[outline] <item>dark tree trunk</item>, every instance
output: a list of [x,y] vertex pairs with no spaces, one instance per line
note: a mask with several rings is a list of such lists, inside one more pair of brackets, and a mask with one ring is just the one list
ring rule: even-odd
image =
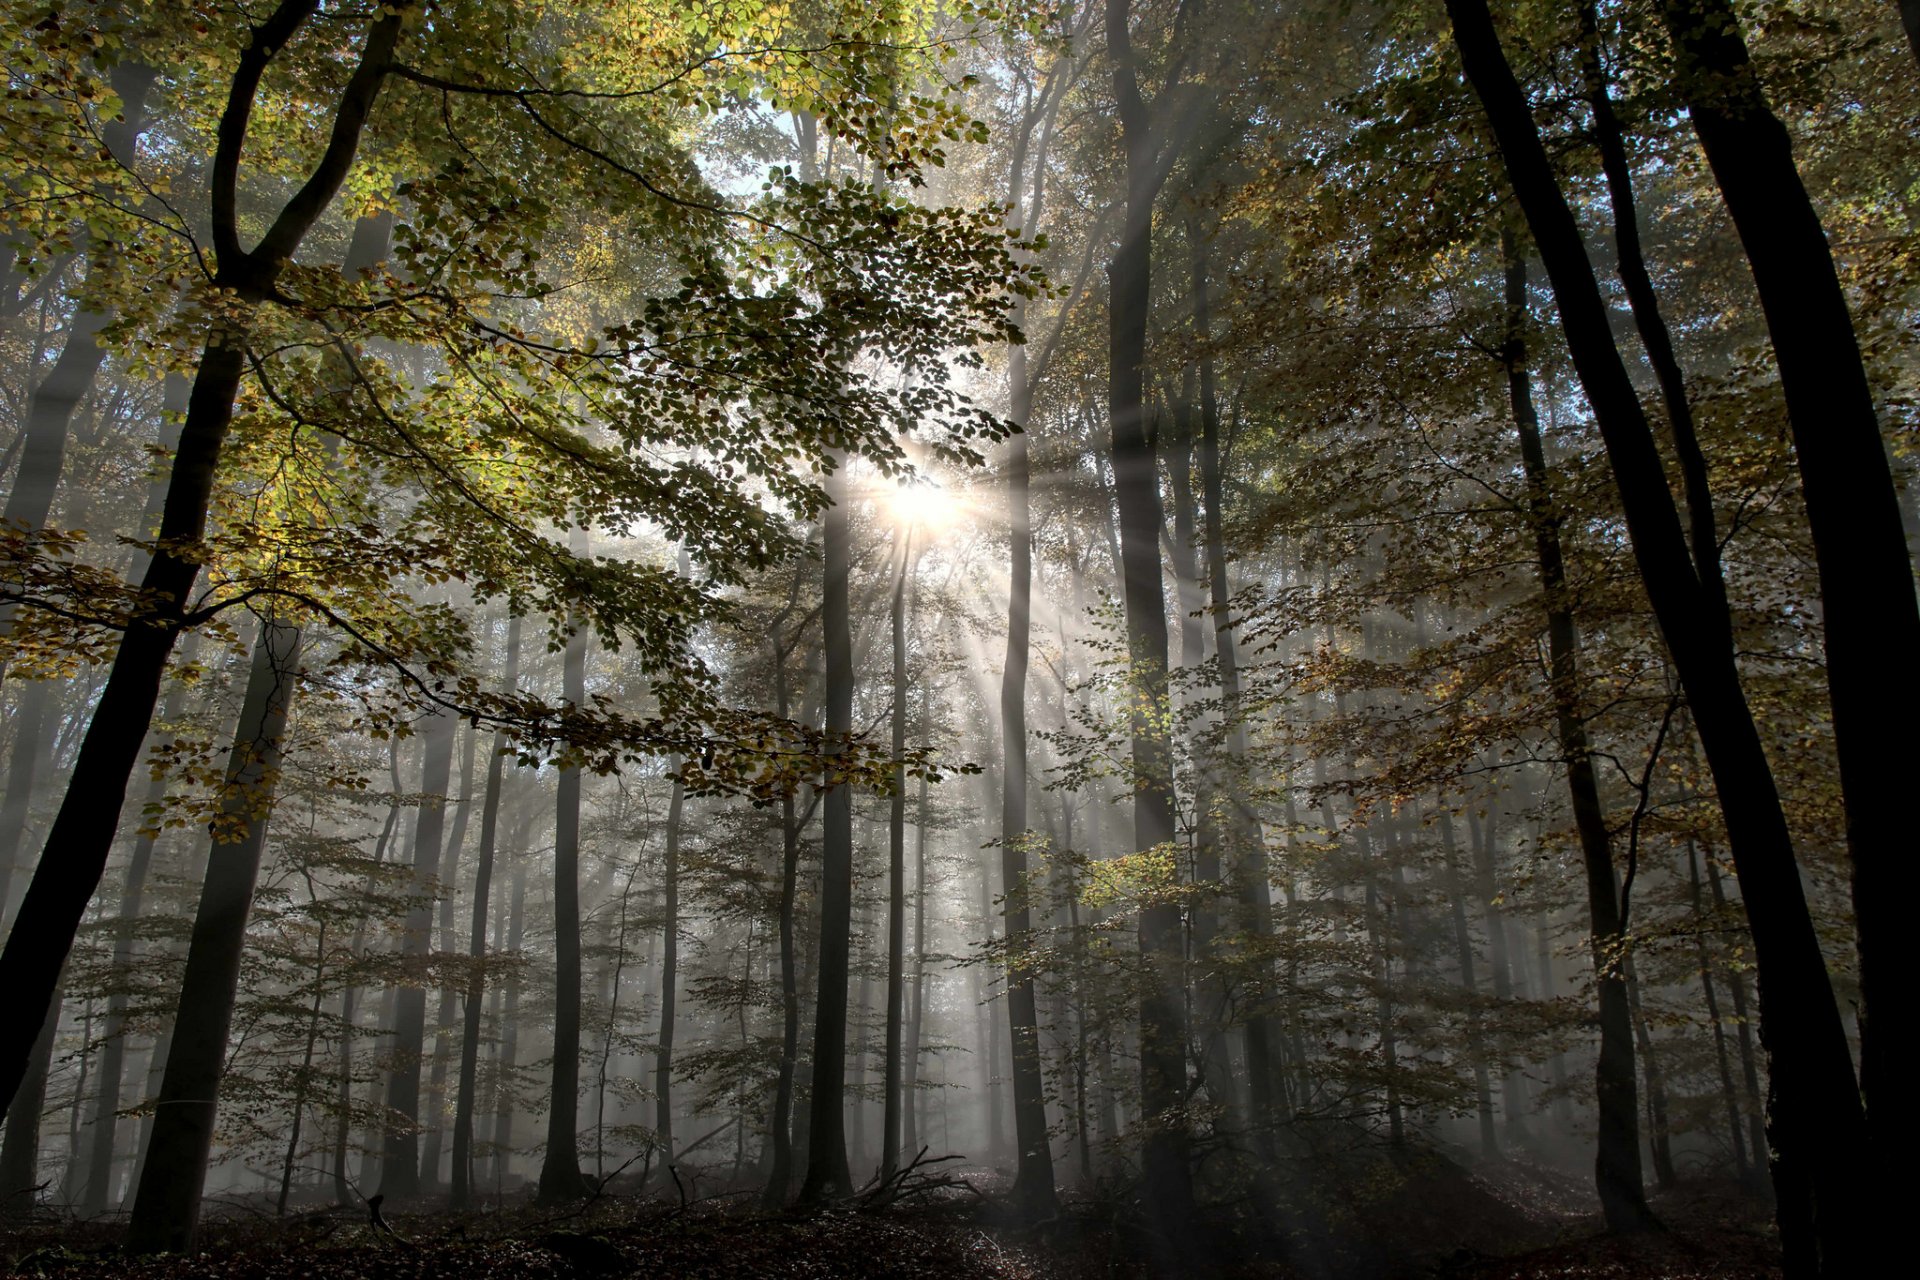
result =
[[[662,958],[660,996],[659,1048],[655,1068],[656,1113],[655,1128],[664,1163],[674,1159],[672,1116],[672,1065],[678,972],[679,916],[679,861],[685,786],[676,778],[672,783],[666,822],[663,876],[664,918],[662,929]],[[671,766],[677,771],[680,761],[674,760]]]
[[[1862,354],[1824,229],[1795,163],[1789,133],[1771,109],[1728,0],[1665,0],[1662,11],[1677,54],[1676,84],[1747,256],[1775,351],[1820,579],[1827,679],[1846,815],[1859,960],[1861,1053],[1860,1088],[1868,1104],[1869,1135],[1889,1177],[1916,1141],[1912,1108],[1903,1095],[1906,1073],[1892,1041],[1917,1019],[1901,952],[1902,903],[1913,893],[1911,816],[1904,791],[1909,777],[1899,753],[1885,749],[1920,721],[1920,676],[1885,663],[1886,655],[1920,653],[1920,609],[1897,494]],[[1815,1192],[1823,1206],[1846,1193],[1837,1186]],[[1823,1245],[1839,1231],[1821,1230]]]
[[4,1136],[0,1138],[0,1221],[30,1216],[38,1203],[39,1140],[45,1108],[47,1084],[63,1000],[64,974],[38,1023],[26,1075],[6,1113]]
[[[512,1141],[517,1103],[514,1086],[514,1075],[518,1062],[518,1015],[520,999],[520,982],[517,974],[509,977],[504,985],[499,1023],[501,1030],[495,1068],[494,1120],[492,1140],[494,1151],[494,1179],[497,1188],[512,1165]],[[530,826],[525,818],[518,824],[511,850],[515,862],[522,862],[515,870],[509,910],[506,953],[520,953],[524,937],[527,870],[523,863]]]
[[906,775],[903,761],[906,748],[907,652],[906,588],[914,560],[911,526],[900,531],[898,552],[900,559],[892,599],[892,792],[889,809],[889,857],[885,1041],[883,1070],[882,1179],[890,1179],[900,1166],[902,1139],[902,1059],[905,1012],[905,869]]
[[[124,1067],[130,997],[124,986],[135,957],[134,924],[140,917],[157,838],[143,829],[136,834],[120,899],[114,949],[115,988],[109,1003],[91,1123],[90,1152],[80,1210],[83,1215],[96,1215],[107,1209],[112,1193],[116,1129]],[[177,723],[185,709],[188,684],[176,680],[160,712],[163,725]],[[166,794],[166,778],[150,778],[146,801],[156,805]],[[182,648],[193,644],[190,636]]]
[[[783,1205],[792,1189],[793,1161],[793,1091],[798,1052],[800,1005],[796,967],[795,922],[801,823],[792,791],[783,792],[781,803],[782,858],[778,924],[782,1022],[781,1050],[770,1129],[771,1157],[767,1183],[762,1195],[762,1208],[772,1209]],[[797,600],[799,585],[797,576],[786,609],[775,619],[770,631],[777,717],[784,722],[790,716],[790,697],[786,666],[792,646],[798,643],[798,629],[790,641],[780,631]]]
[[[546,1205],[579,1199],[589,1189],[579,1167],[577,1134],[582,971],[579,872],[582,776],[578,766],[559,771],[556,789],[556,815],[553,884],[555,944],[555,1020],[546,1149],[539,1181],[538,1200]],[[563,699],[570,707],[586,707],[585,675],[588,635],[583,628],[568,637],[563,657]],[[576,531],[574,555],[586,555],[585,537]]]
[[[1497,811],[1491,808],[1484,823],[1473,813],[1469,813],[1469,833],[1474,859],[1476,893],[1482,905],[1483,921],[1489,944],[1489,980],[1494,999],[1504,1004],[1515,996],[1510,938],[1498,886]],[[1524,1137],[1527,1129],[1525,1103],[1521,1073],[1501,1069],[1501,1109],[1509,1138]]]
[[[379,1190],[393,1205],[414,1197],[420,1190],[419,1155],[421,1072],[425,1043],[425,989],[419,975],[410,975],[395,995],[392,1067],[388,1080]],[[424,893],[439,871],[457,719],[437,710],[425,717],[421,782],[422,799],[415,823],[413,857],[413,892]],[[433,908],[430,901],[422,901],[408,911],[402,953],[418,966],[432,950]]]
[[[1747,1118],[1750,1144],[1756,1163],[1766,1163],[1769,1154],[1765,1120],[1765,1106],[1753,1041],[1753,1023],[1749,1016],[1749,1003],[1743,969],[1729,965],[1729,995],[1735,1021],[1745,1095],[1744,1108]],[[1719,868],[1708,850],[1704,857],[1709,884],[1715,908],[1724,912],[1727,905]]]
[[[915,829],[915,891],[913,961],[909,992],[910,1011],[902,1055],[904,1109],[902,1150],[910,1159],[920,1151],[919,1059],[925,1019],[926,967],[927,856],[929,821],[929,783],[924,773],[918,781]],[[921,747],[931,745],[931,700],[928,683],[923,680],[921,688]]]
[[[1610,320],[1579,230],[1532,119],[1530,105],[1505,58],[1486,5],[1478,0],[1447,0],[1469,81],[1479,95],[1551,280],[1570,353],[1603,437],[1641,577],[1682,681],[1715,783],[1743,889],[1765,1001],[1762,1035],[1771,1052],[1771,1133],[1779,1217],[1790,1274],[1855,1272],[1875,1229],[1859,1212],[1867,1152],[1864,1120],[1844,1030],[1799,875],[1779,794],[1740,680],[1732,645],[1705,603],[1644,411],[1612,339]],[[1900,584],[1911,608],[1911,579]]]
[[1504,355],[1511,408],[1519,439],[1545,613],[1549,659],[1548,683],[1586,880],[1590,947],[1594,969],[1601,1041],[1595,1074],[1599,1137],[1595,1165],[1596,1184],[1609,1227],[1616,1232],[1638,1231],[1650,1225],[1640,1162],[1632,1019],[1624,970],[1626,944],[1606,823],[1581,704],[1582,694],[1576,628],[1560,537],[1560,526],[1526,366],[1527,268],[1515,238],[1503,235],[1508,326]]
[[[1009,442],[1006,466],[1009,508],[1010,592],[1007,643],[1000,694],[1003,758],[1000,852],[1003,887],[1003,915],[1008,958],[1006,1007],[1012,1052],[1013,1107],[1017,1163],[1013,1195],[1019,1211],[1033,1220],[1048,1215],[1055,1202],[1054,1172],[1046,1128],[1034,975],[1026,957],[1032,945],[1027,856],[1029,779],[1026,703],[1031,643],[1032,540],[1027,437],[1022,433]],[[1009,353],[1010,410],[1023,427],[1031,412],[1031,388],[1024,346],[1014,346]]]
[[191,938],[151,1142],[142,1167],[129,1226],[129,1245],[140,1252],[180,1252],[192,1247],[196,1233],[246,935],[247,920],[266,841],[267,807],[276,787],[288,714],[294,697],[302,638],[299,627],[263,619],[226,776],[225,790]]
[[[807,1171],[800,1195],[802,1203],[821,1204],[851,1193],[845,1126],[846,1044],[852,910],[852,786],[831,779],[823,803],[821,907],[808,1131]],[[826,671],[826,731],[830,750],[840,751],[852,731],[853,673],[850,604],[851,537],[845,459],[838,459],[827,482],[829,504],[823,519],[824,588],[822,610]]]
[[[439,1172],[446,1135],[446,1083],[452,1054],[449,1039],[454,1023],[458,993],[452,985],[443,985],[430,1043],[432,1061],[421,1118],[424,1132],[419,1176],[424,1189],[439,1186]],[[464,735],[459,799],[449,796],[449,802],[457,806],[437,876],[441,891],[438,925],[438,952],[451,956],[459,951],[454,929],[460,854],[468,824],[474,787],[478,732],[470,725]]]
[[[450,1178],[450,1203],[455,1211],[469,1207],[472,1200],[472,1149],[484,985],[485,938],[496,852],[499,812],[507,748],[504,732],[496,731],[491,744],[481,816],[480,844],[477,851],[469,947],[470,966],[465,989],[460,1064],[455,1107]],[[502,690],[510,695],[517,690],[521,619],[515,616],[508,621]]]

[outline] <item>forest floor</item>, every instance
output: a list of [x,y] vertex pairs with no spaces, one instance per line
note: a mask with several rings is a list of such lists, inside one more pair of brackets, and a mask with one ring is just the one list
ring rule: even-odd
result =
[[1192,1237],[1171,1249],[1140,1228],[1137,1213],[1122,1201],[1069,1197],[1057,1216],[1035,1228],[1013,1229],[991,1196],[992,1174],[967,1176],[986,1196],[943,1189],[905,1205],[845,1209],[814,1215],[754,1213],[723,1197],[689,1205],[615,1194],[566,1212],[523,1207],[480,1214],[396,1214],[384,1232],[361,1211],[319,1211],[275,1220],[256,1206],[235,1205],[206,1224],[198,1253],[136,1260],[121,1252],[118,1225],[45,1219],[0,1232],[0,1274],[63,1280],[543,1280],[732,1280],[736,1277],[937,1277],[941,1280],[1085,1280],[1173,1275],[1294,1280],[1443,1277],[1453,1280],[1643,1280],[1758,1280],[1779,1275],[1766,1202],[1730,1183],[1689,1183],[1654,1201],[1665,1231],[1630,1239],[1607,1237],[1578,1182],[1554,1171],[1507,1161],[1468,1169],[1438,1156],[1380,1161],[1365,1185],[1337,1176],[1261,1215],[1210,1212]]

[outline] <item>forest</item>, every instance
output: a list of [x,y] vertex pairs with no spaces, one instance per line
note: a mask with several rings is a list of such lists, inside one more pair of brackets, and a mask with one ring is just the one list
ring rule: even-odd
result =
[[0,1273],[80,1280],[337,1277],[1868,1277],[1893,1258],[1902,1174],[1892,919],[1916,861],[1900,743],[1920,719],[1920,0],[0,0],[8,79],[0,104]]

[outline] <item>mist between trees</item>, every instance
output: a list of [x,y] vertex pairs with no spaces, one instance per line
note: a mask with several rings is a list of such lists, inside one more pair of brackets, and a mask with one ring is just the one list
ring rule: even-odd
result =
[[0,554],[0,992],[0,1217],[27,1241],[96,1229],[139,1254],[190,1249],[241,1218],[515,1213],[517,1205],[725,1204],[736,1214],[970,1206],[1017,1241],[1073,1221],[1128,1268],[1168,1274],[1261,1259],[1300,1274],[1379,1274],[1431,1254],[1518,1252],[1572,1227],[1619,1241],[1688,1235],[1698,1195],[1735,1205],[1764,1264],[1791,1276],[1858,1276],[1884,1246],[1904,1148],[1896,910],[1911,877],[1903,740],[1920,715],[1910,499],[1920,7],[1906,4],[1201,2],[573,4],[0,0],[9,47],[0,202]]

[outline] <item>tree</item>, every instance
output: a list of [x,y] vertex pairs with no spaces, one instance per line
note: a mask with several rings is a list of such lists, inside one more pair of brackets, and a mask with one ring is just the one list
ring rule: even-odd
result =
[[1482,102],[1512,184],[1551,280],[1569,349],[1605,441],[1640,573],[1688,696],[1716,786],[1742,881],[1762,976],[1764,1037],[1772,1051],[1774,1175],[1790,1269],[1843,1271],[1861,1239],[1856,1188],[1865,1135],[1847,1046],[1795,863],[1792,842],[1767,759],[1739,678],[1730,637],[1704,602],[1650,429],[1615,345],[1585,246],[1483,2],[1449,0],[1447,7],[1468,79]]

